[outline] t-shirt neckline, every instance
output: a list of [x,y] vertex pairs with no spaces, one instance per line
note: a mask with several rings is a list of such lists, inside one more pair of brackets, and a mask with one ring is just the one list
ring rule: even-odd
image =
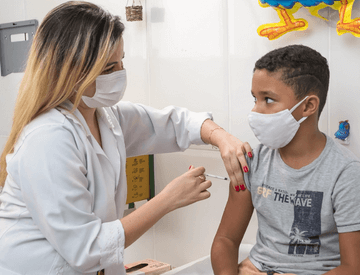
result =
[[326,139],[326,143],[324,148],[318,157],[313,161],[307,165],[304,166],[298,169],[293,168],[286,164],[283,160],[278,149],[275,150],[275,156],[276,164],[281,168],[291,173],[301,173],[309,170],[312,169],[318,165],[329,151],[330,143],[330,139],[327,135],[323,133]]

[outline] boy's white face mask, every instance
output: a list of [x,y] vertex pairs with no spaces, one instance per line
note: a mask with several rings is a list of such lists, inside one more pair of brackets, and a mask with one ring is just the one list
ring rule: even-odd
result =
[[127,85],[126,70],[124,69],[112,73],[107,75],[99,75],[96,79],[96,91],[93,97],[82,96],[82,99],[87,106],[91,108],[104,107],[110,107],[114,105],[119,102],[122,98],[124,94]]
[[282,111],[272,114],[263,114],[255,112],[251,112],[248,116],[249,124],[252,130],[260,143],[271,149],[278,149],[283,147],[287,145],[293,138],[300,127],[300,123],[304,121],[308,117],[303,117],[298,121],[293,117],[292,112],[309,96],[307,96],[298,103],[290,110],[286,109]]

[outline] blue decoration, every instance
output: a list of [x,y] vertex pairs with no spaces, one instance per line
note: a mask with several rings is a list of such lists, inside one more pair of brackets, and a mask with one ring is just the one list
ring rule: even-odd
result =
[[263,4],[268,4],[273,7],[277,7],[280,5],[284,7],[286,9],[292,9],[295,4],[296,3],[300,3],[302,6],[307,7],[313,7],[319,5],[320,3],[324,3],[328,5],[333,5],[335,1],[341,1],[339,0],[261,0],[259,1]]
[[339,130],[335,133],[335,137],[338,139],[343,140],[341,141],[346,141],[350,133],[350,123],[349,125],[348,120],[344,120],[346,121],[340,121],[339,124]]

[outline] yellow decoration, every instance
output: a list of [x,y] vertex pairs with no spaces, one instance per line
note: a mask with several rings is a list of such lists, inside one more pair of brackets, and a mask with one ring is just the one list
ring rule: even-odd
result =
[[140,156],[127,158],[126,168],[127,182],[127,188],[128,186],[127,195],[127,199],[126,204],[132,203],[138,201],[145,200],[150,198],[150,172],[149,159],[149,155],[143,155],[145,156]]
[[[337,32],[339,36],[345,33],[350,33],[357,37],[360,37],[360,18],[351,19],[352,8],[355,0],[335,0],[331,6],[321,1],[311,0],[290,0],[285,1],[279,0],[258,0],[261,7],[273,7],[276,11],[280,19],[280,23],[272,23],[261,25],[257,31],[260,36],[266,37],[270,40],[276,39],[288,32],[295,31],[301,31],[307,29],[308,23],[305,19],[301,18],[297,19],[292,15],[297,12],[302,6],[308,9],[311,15],[315,16],[322,19],[328,20],[318,14],[319,10],[328,7],[339,11],[339,20],[337,24]],[[290,4],[287,8],[280,4],[285,3]],[[304,1],[310,3],[306,6],[303,5]],[[319,3],[311,6],[311,3]],[[327,1],[331,3],[331,0]],[[272,2],[272,5],[268,4]]]

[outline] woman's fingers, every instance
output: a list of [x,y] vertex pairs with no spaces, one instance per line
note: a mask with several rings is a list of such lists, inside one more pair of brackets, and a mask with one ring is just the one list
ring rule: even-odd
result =
[[205,170],[205,168],[201,166],[200,167],[196,167],[195,169],[195,167],[191,165],[189,168],[188,174],[189,172],[190,174],[191,175],[197,177],[204,174]]
[[210,193],[206,190],[211,186],[211,181],[207,180],[204,174],[206,168],[202,167],[198,167],[190,166],[188,171],[173,180],[163,189],[161,193],[165,195],[166,199],[170,201],[170,206],[172,210],[186,206],[196,202],[210,197]]
[[206,176],[204,175],[205,169],[204,167],[200,167],[196,168],[195,167],[191,165],[189,168],[189,170],[194,170],[191,173],[192,176],[197,177],[200,181],[201,182],[205,181],[206,180]]
[[212,186],[212,182],[210,180],[206,180],[204,181],[200,184],[200,188],[201,192],[206,190]]
[[243,168],[243,170],[246,174],[246,168],[244,167],[248,167],[248,165],[246,160],[246,156],[250,158],[254,157],[253,156],[252,149],[248,142],[244,142],[241,148],[242,149],[237,152],[237,156],[242,168]]
[[246,153],[249,158],[252,158],[253,156],[252,148],[251,147],[249,143],[248,142],[244,142],[243,145]]
[[206,177],[204,173],[205,173],[205,168],[201,166],[196,168],[192,165],[189,167],[189,171],[187,172],[191,177],[195,177],[195,178],[200,180],[200,183],[206,181]]
[[231,138],[228,139],[229,142],[227,144],[223,144],[221,150],[221,155],[223,159],[225,167],[227,171],[232,184],[233,188],[237,191],[243,190],[245,186],[244,182],[243,173],[249,172],[249,168],[245,156],[251,157],[253,156],[251,146],[246,142],[242,142],[229,134]]
[[229,172],[227,173],[231,173],[231,177],[229,174],[229,176],[234,188],[237,189],[235,188],[241,185],[239,184],[243,184],[243,174],[241,168],[241,167],[239,164],[238,157],[236,156],[231,156],[230,160],[228,161],[229,165],[229,169],[228,167]]
[[[234,154],[230,154],[225,158],[223,159],[225,167],[229,176],[232,185],[235,190],[238,191],[243,190],[245,185],[244,183],[243,172],[244,167],[246,172],[250,171],[246,168],[248,167],[243,164],[245,166],[241,166],[241,161],[242,163],[245,159],[244,154],[238,154],[232,153]],[[247,166],[246,162],[245,163]]]
[[202,191],[199,195],[198,197],[199,199],[198,201],[204,200],[209,198],[211,195],[209,191],[205,190],[206,191]]
[[194,166],[190,166],[190,170],[194,170],[192,172],[192,176],[194,176],[196,178],[199,185],[197,186],[198,190],[198,199],[196,200],[202,200],[206,199],[210,197],[210,192],[206,190],[212,186],[212,182],[210,180],[206,180],[206,176],[204,175],[205,169],[204,167],[200,167],[196,168]]

